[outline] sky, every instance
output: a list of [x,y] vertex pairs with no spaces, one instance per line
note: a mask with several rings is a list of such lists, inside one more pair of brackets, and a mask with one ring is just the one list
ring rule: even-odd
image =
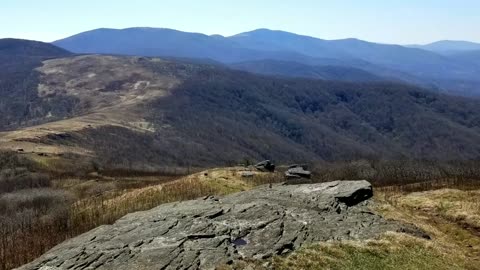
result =
[[49,42],[89,30],[100,28],[157,27],[209,34],[219,34],[227,36],[260,28],[282,30],[327,39],[357,38],[374,42],[398,44],[424,44],[440,40],[464,40],[480,42],[480,0],[222,0],[52,0],[0,0],[0,38],[10,37],[37,40]]

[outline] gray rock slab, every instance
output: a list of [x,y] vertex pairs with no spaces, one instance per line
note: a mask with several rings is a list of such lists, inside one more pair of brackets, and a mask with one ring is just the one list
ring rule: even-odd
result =
[[264,259],[276,255],[286,254],[306,244],[323,241],[340,240],[372,239],[387,231],[404,232],[421,235],[420,231],[413,226],[386,220],[370,211],[368,207],[372,193],[372,186],[366,181],[336,181],[322,184],[265,186],[257,189],[218,198],[214,197],[162,205],[151,210],[129,214],[119,220],[115,224],[100,227],[60,244],[32,263],[19,268],[23,270],[90,269],[120,270],[135,269],[213,269],[220,264],[229,264],[236,260],[247,259]]

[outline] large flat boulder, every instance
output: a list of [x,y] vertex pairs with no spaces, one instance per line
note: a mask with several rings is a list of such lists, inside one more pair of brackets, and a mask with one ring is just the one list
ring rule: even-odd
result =
[[387,231],[415,233],[419,231],[412,226],[393,221],[388,221],[370,211],[368,207],[369,199],[372,195],[372,186],[366,181],[336,181],[327,183],[302,185],[275,185],[271,188],[267,186],[253,190],[219,198],[211,197],[190,201],[166,204],[148,211],[133,213],[122,218],[112,225],[102,226],[57,246],[36,261],[19,268],[23,270],[36,269],[46,270],[65,269],[109,269],[113,270],[132,269],[211,269],[220,264],[228,264],[240,259],[264,259],[277,254],[286,254],[306,244],[320,241],[374,238]]

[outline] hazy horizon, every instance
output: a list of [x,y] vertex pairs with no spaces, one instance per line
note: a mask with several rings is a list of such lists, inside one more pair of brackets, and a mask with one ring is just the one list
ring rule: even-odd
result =
[[[226,35],[218,34],[219,33],[209,34],[205,33],[196,31],[192,31],[179,29],[165,27],[139,26],[132,26],[130,27],[121,28],[107,27],[100,27],[92,29],[88,29],[77,33],[73,33],[55,40],[45,40],[33,39],[18,37],[0,37],[1,38],[7,38],[22,39],[40,41],[49,43],[82,33],[96,30],[101,29],[108,29],[121,30],[139,28],[165,29],[174,30],[187,33],[204,34],[210,36],[218,35],[226,37],[230,37],[238,34],[250,32],[263,29],[274,31],[281,31],[290,32],[282,29],[272,29],[263,27],[259,27],[254,29],[249,29],[238,33]],[[353,38],[375,43],[398,45],[409,46],[417,46],[427,45],[438,42],[444,41],[461,42],[465,42],[480,43],[476,41],[455,39],[450,39],[434,40],[430,42],[426,43],[404,43],[406,44],[394,43],[380,42],[372,40],[368,40],[360,38],[348,37],[343,38],[327,39],[322,37],[312,36],[311,35],[294,32],[290,33],[297,34],[327,40],[337,40],[348,39]]]
[[183,0],[178,1],[165,0],[161,1],[143,0],[132,2],[105,1],[97,2],[90,0],[75,3],[56,0],[36,1],[19,0],[2,3],[2,15],[0,23],[9,26],[0,28],[0,38],[19,38],[50,42],[82,32],[100,28],[111,28],[120,29],[134,27],[168,28],[188,32],[193,32],[211,35],[216,34],[228,36],[261,28],[291,32],[330,40],[334,39],[355,38],[380,43],[410,45],[415,44],[427,44],[442,40],[470,41],[480,43],[480,34],[475,27],[480,24],[478,13],[480,9],[480,2],[471,0],[451,1],[442,0],[438,1],[428,0],[419,3],[413,0],[384,2],[379,0],[370,0],[359,2],[351,0],[344,0],[332,2],[322,2],[310,0],[301,0],[294,3],[281,3],[271,0],[261,1],[245,0],[240,3],[232,1],[208,0],[202,2]]

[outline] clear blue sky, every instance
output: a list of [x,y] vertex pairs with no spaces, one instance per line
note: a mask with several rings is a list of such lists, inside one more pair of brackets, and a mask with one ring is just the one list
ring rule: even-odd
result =
[[480,41],[480,0],[474,0],[131,0],[0,0],[0,38],[11,37],[51,41],[81,32],[101,27],[120,28],[143,26],[172,28],[185,31],[212,34],[230,35],[259,28],[266,28],[289,31],[327,39],[336,39],[353,37],[376,42],[405,44],[426,43],[442,39]]

